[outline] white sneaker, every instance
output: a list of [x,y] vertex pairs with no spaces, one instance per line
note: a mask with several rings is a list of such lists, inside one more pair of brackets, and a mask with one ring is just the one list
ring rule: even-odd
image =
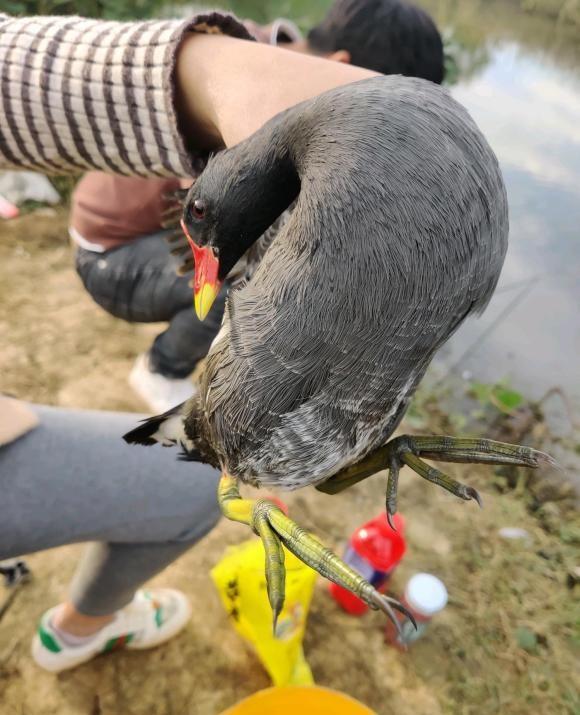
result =
[[152,589],[151,591],[141,590],[137,592],[132,602],[116,613],[113,621],[96,633],[94,637],[81,645],[72,646],[65,643],[52,624],[52,618],[58,606],[44,613],[32,643],[32,655],[36,663],[44,669],[53,672],[58,672],[70,669],[87,662],[99,654],[110,652],[122,647],[129,649],[146,649],[155,647],[172,638],[184,628],[191,616],[191,606],[183,593],[172,589]]
[[163,413],[190,398],[196,392],[193,384],[188,378],[180,379],[172,379],[152,371],[149,364],[149,356],[147,352],[138,356],[129,376],[129,384],[154,413]]

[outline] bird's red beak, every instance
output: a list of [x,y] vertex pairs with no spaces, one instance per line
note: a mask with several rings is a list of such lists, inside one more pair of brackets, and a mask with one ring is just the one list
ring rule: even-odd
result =
[[218,280],[219,266],[219,261],[215,256],[212,248],[208,246],[202,247],[197,246],[189,234],[182,218],[181,225],[183,230],[187,238],[193,254],[195,266],[194,283],[194,302],[196,314],[202,322],[209,312],[221,288],[222,281]]

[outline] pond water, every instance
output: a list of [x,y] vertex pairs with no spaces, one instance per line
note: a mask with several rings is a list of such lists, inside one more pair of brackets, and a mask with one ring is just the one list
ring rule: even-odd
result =
[[506,182],[510,209],[510,246],[497,292],[482,318],[466,323],[442,351],[437,362],[444,372],[461,373],[489,383],[505,377],[525,394],[537,398],[553,385],[562,386],[578,412],[580,405],[580,26],[517,14],[509,2],[483,4],[464,0],[460,3],[427,3],[442,22],[460,36],[477,37],[470,51],[476,62],[467,63],[452,92],[471,112],[499,157]]
[[[580,27],[567,19],[528,14],[520,10],[518,0],[421,0],[448,38],[458,65],[450,91],[469,109],[499,157],[507,186],[510,209],[510,247],[498,290],[483,317],[466,322],[436,358],[434,372],[439,376],[458,376],[490,383],[505,379],[527,396],[537,399],[555,384],[563,387],[580,415]],[[322,17],[330,1],[284,0],[233,0],[221,4],[239,15],[262,21],[281,16],[290,17],[305,29]],[[559,4],[550,0],[537,0],[536,6]]]

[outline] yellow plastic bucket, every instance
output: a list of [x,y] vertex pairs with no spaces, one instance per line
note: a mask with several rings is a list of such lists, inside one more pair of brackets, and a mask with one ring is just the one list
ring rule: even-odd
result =
[[285,686],[272,688],[260,691],[245,699],[228,710],[224,711],[221,715],[298,715],[353,715],[377,715],[373,711],[348,696],[329,689],[318,687]]

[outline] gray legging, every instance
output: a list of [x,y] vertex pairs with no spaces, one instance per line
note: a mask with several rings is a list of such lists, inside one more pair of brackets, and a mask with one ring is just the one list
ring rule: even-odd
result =
[[154,447],[129,446],[120,439],[143,416],[131,414],[72,410],[32,405],[40,420],[40,426],[9,445],[0,448],[0,560],[71,543],[92,541],[79,565],[71,586],[70,598],[80,612],[89,615],[109,614],[127,604],[139,586],[164,568],[205,535],[219,519],[216,491],[219,473],[206,465],[177,461],[177,451]]

